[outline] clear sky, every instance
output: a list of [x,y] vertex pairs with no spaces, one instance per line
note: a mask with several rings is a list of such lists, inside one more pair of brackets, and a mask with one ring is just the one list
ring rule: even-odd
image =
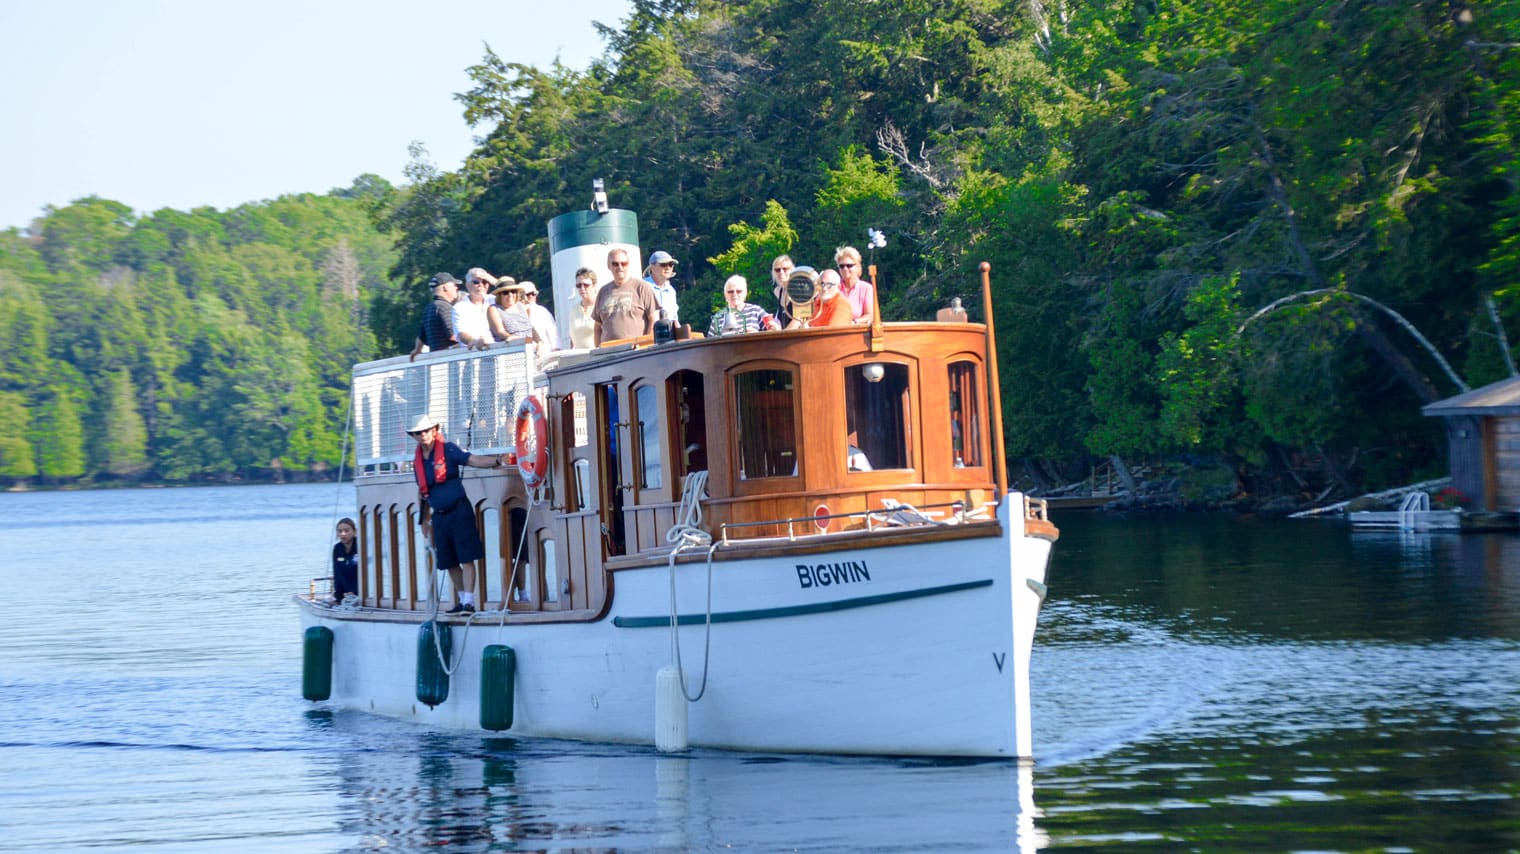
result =
[[422,141],[434,163],[446,171],[458,168],[480,130],[467,127],[454,94],[470,88],[465,69],[483,57],[486,43],[505,60],[547,67],[557,56],[568,67],[583,68],[603,51],[592,21],[618,26],[629,10],[629,0],[432,0],[422,3],[395,0],[0,0],[0,229],[25,226],[49,204],[59,206],[90,194],[121,201],[144,215],[160,208],[227,207],[296,192],[324,193],[369,172],[400,184],[410,141]]

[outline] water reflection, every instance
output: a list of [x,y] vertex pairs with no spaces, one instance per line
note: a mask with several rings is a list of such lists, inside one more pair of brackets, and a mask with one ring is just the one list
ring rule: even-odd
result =
[[1019,763],[765,756],[708,751],[666,756],[647,748],[425,733],[359,713],[338,713],[329,720],[308,721],[316,728],[332,726],[357,749],[319,762],[315,776],[328,778],[342,804],[342,831],[364,848],[419,848],[448,845],[451,850],[570,849],[696,850],[723,847],[758,849],[814,848],[879,850],[884,847],[1035,851],[1048,841],[1037,825],[1032,766]]
[[1339,525],[1221,519],[1135,520],[1095,517],[1058,519],[1064,530],[1035,656],[1034,689],[1041,826],[1057,846],[1313,849],[1512,850],[1520,843],[1520,749],[1520,597],[1520,538],[1512,536],[1362,534]]

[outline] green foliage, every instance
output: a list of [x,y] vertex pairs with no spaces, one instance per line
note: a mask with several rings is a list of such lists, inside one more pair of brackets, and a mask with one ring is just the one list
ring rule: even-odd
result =
[[771,261],[778,256],[791,252],[798,235],[789,220],[786,209],[774,200],[767,200],[760,227],[754,227],[742,221],[728,226],[732,241],[730,248],[717,256],[706,260],[724,275],[743,274],[752,282],[766,282]]
[[118,371],[111,376],[103,426],[102,459],[104,474],[120,478],[136,478],[148,470],[147,443],[148,434],[145,420],[137,409],[137,394],[129,373],[125,371]]
[[67,385],[56,385],[47,390],[36,410],[36,415],[32,422],[29,437],[36,454],[37,472],[45,480],[56,483],[78,478],[85,473],[84,434],[75,391]]
[[0,477],[16,480],[28,479],[36,476],[37,472],[35,453],[31,443],[26,437],[29,431],[28,407],[24,396],[18,392],[0,391],[0,419],[13,428],[0,435]]
[[227,210],[160,211],[138,221],[123,204],[91,197],[48,212],[29,234],[0,234],[0,331],[11,345],[0,356],[0,407],[25,402],[28,427],[0,449],[0,478],[61,484],[110,478],[187,480],[335,468],[341,456],[341,433],[351,364],[374,356],[374,337],[366,327],[365,306],[387,287],[395,253],[370,218],[390,197],[388,186],[374,178],[333,196],[289,196]]
[[[782,0],[635,0],[622,26],[603,28],[607,50],[584,71],[510,63],[487,46],[458,102],[481,141],[458,172],[440,171],[416,145],[402,187],[368,175],[325,196],[298,195],[229,210],[159,211],[137,220],[122,204],[91,197],[48,212],[34,232],[0,234],[0,332],[17,345],[0,358],[0,394],[38,403],[74,388],[89,476],[127,476],[138,460],[131,411],[143,418],[147,477],[181,479],[333,464],[349,362],[410,349],[428,276],[475,267],[548,282],[547,219],[587,204],[592,178],[604,178],[612,205],[638,213],[642,246],[678,256],[683,304],[703,304],[731,271],[763,283],[769,258],[786,251],[802,264],[829,264],[836,245],[857,245],[879,266],[883,315],[922,320],[954,296],[981,318],[980,262],[990,263],[1008,452],[1079,472],[1090,455],[1194,453],[1222,459],[1233,474],[1294,456],[1357,461],[1350,478],[1378,482],[1441,466],[1440,430],[1417,406],[1448,391],[1429,358],[1388,318],[1345,300],[1295,301],[1237,332],[1244,318],[1279,299],[1309,291],[1358,292],[1409,317],[1472,385],[1509,374],[1504,342],[1520,340],[1520,49],[1520,13],[1514,3],[1228,2],[1033,4],[1003,0],[799,3]],[[65,384],[48,369],[56,361],[76,366],[79,381]],[[20,448],[0,451],[10,471],[26,470]],[[865,229],[885,232],[887,247],[870,251]],[[109,424],[128,438],[104,441]]]

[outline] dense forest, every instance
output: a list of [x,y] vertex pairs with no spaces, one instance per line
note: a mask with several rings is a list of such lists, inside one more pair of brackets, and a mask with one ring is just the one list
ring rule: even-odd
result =
[[1515,373],[1508,337],[1520,334],[1520,4],[1496,2],[1051,2],[1047,0],[635,1],[628,19],[603,29],[605,53],[584,70],[521,65],[487,47],[459,101],[481,142],[459,171],[441,171],[416,149],[401,188],[367,176],[327,195],[278,199],[227,211],[158,212],[141,219],[109,200],[82,199],[0,239],[0,325],[14,345],[0,361],[0,412],[16,413],[26,429],[0,440],[0,478],[56,483],[313,473],[337,464],[348,364],[357,357],[408,349],[430,274],[480,264],[495,272],[548,280],[547,219],[588,203],[592,178],[604,178],[612,204],[639,213],[642,246],[675,254],[683,307],[715,303],[724,276],[740,271],[762,292],[768,258],[783,250],[814,266],[878,228],[888,242],[872,251],[887,319],[923,318],[956,295],[979,317],[977,264],[991,262],[1009,454],[1029,481],[1048,484],[1084,476],[1095,459],[1157,465],[1176,460],[1220,476],[1228,493],[1348,494],[1443,473],[1446,449],[1440,423],[1419,416],[1420,405]]

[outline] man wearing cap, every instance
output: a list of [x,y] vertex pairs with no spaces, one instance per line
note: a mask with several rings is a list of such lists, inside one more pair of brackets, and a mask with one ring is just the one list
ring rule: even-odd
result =
[[457,298],[459,281],[448,272],[438,272],[428,283],[434,299],[423,317],[410,358],[413,362],[424,347],[434,352],[446,349],[456,343],[453,325],[453,304]]
[[655,320],[659,311],[658,304],[650,285],[631,271],[628,253],[624,249],[614,248],[609,252],[607,263],[612,280],[598,292],[593,313],[595,320],[594,333],[595,345],[600,346],[607,341],[652,334]]
[[452,311],[452,322],[459,345],[471,349],[488,349],[493,339],[487,313],[488,305],[487,292],[497,281],[484,268],[474,267],[467,272],[465,282],[468,294],[454,303]]
[[650,283],[660,309],[664,310],[668,319],[674,324],[679,322],[678,315],[679,309],[676,292],[672,283],[677,262],[667,251],[655,251],[650,257],[648,270],[649,276],[644,280]]
[[443,438],[440,423],[425,413],[413,422],[406,432],[418,442],[413,461],[414,474],[422,501],[421,525],[432,546],[438,567],[448,571],[458,602],[446,613],[467,615],[475,612],[474,590],[484,552],[473,507],[460,480],[460,466],[490,468],[502,465],[502,457],[474,455]]

